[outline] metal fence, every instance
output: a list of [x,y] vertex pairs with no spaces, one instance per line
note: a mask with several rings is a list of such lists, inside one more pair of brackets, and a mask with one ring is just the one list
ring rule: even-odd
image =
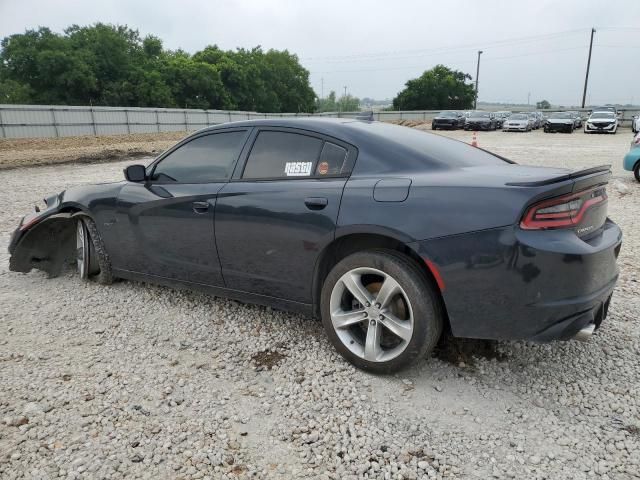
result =
[[[92,135],[109,135],[182,131],[192,131],[211,125],[234,121],[256,119],[311,116],[305,113],[262,113],[238,111],[118,107],[41,106],[37,105],[0,105],[0,138],[26,138]],[[382,121],[405,120],[426,121],[432,119],[439,111],[382,111],[374,113],[374,119]],[[353,118],[361,112],[334,112],[314,114],[314,116]],[[632,116],[638,114],[639,110],[624,110],[622,114],[622,125],[630,126]]]

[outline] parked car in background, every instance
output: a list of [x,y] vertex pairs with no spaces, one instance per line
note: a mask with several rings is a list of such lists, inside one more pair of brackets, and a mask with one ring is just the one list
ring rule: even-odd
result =
[[473,111],[466,119],[464,129],[467,130],[497,130],[497,121],[493,112],[479,111]]
[[549,114],[549,117],[545,120],[544,125],[544,132],[547,133],[559,132],[572,133],[575,128],[575,122],[574,118],[571,113],[565,112],[556,112]]
[[451,129],[464,128],[466,118],[462,112],[456,111],[441,111],[432,121],[432,129],[437,130],[438,128],[445,129]]
[[618,120],[616,114],[610,111],[600,111],[598,112],[594,111],[587,120],[584,125],[584,133],[610,133],[614,134],[617,132],[618,124]]
[[625,170],[633,172],[636,180],[640,183],[640,133],[637,133],[632,142],[630,150],[625,156],[623,162],[623,166]]
[[571,115],[574,121],[574,128],[581,128],[583,124],[582,116],[580,112],[574,111],[568,111],[570,112],[565,112]]
[[518,114],[513,114],[507,119],[505,121],[503,125],[503,131],[522,131],[527,132],[531,131],[531,120],[528,114],[516,113]]
[[[190,135],[147,165],[128,165],[123,181],[73,187],[47,197],[44,207],[24,216],[11,238],[9,268],[22,273],[38,268],[54,277],[73,265],[81,279],[105,284],[120,278],[204,291],[211,294],[321,317],[328,339],[345,359],[361,369],[386,374],[425,358],[434,349],[445,328],[460,338],[545,341],[588,338],[604,321],[618,276],[617,258],[622,239],[621,229],[608,218],[606,186],[611,176],[609,165],[578,170],[521,165],[465,143],[411,128],[377,122],[342,119],[289,119],[237,121],[205,128]],[[92,301],[93,289],[78,289],[77,305]],[[37,276],[22,281],[41,284]]]
[[537,116],[534,112],[520,112],[520,113],[528,116],[530,120],[531,128],[532,129],[534,130],[539,128],[540,127],[539,120]]

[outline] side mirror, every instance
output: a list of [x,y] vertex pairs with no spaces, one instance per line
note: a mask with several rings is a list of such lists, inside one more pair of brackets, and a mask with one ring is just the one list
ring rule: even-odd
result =
[[145,166],[141,165],[131,165],[126,167],[124,171],[124,175],[126,179],[131,182],[143,182],[146,178],[146,170]]

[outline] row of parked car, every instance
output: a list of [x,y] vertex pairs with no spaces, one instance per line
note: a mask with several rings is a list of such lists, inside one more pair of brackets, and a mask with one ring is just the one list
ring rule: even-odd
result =
[[[489,130],[518,131],[527,132],[541,128],[547,133],[560,132],[571,133],[575,130],[583,127],[585,133],[617,133],[619,114],[614,106],[595,107],[584,122],[580,113],[576,111],[557,112],[546,114],[539,112],[521,112],[515,113],[507,111],[492,112],[484,111],[443,111],[432,120],[432,129],[455,129],[462,128],[466,130]],[[640,119],[634,118],[633,129],[640,128]]]

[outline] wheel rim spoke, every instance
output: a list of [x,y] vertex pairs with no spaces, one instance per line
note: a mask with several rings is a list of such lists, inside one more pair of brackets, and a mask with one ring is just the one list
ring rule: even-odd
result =
[[331,314],[331,318],[334,326],[337,330],[338,329],[346,328],[352,325],[362,322],[365,318],[365,312],[361,309],[349,311],[340,310],[336,311]]
[[372,326],[371,322],[368,326],[364,350],[364,358],[369,361],[376,361],[378,357],[382,350],[380,343],[382,331],[380,324],[376,321]]
[[372,295],[361,282],[361,275],[355,274],[350,272],[350,273],[344,276],[342,280],[345,286],[354,297],[360,304],[364,306],[368,306],[373,300]]
[[375,302],[381,306],[378,308],[383,308],[387,307],[392,298],[400,291],[400,287],[398,283],[391,277],[387,276],[384,281],[377,295]]
[[409,321],[405,320],[399,320],[396,316],[389,312],[382,312],[383,317],[379,321],[381,324],[395,335],[407,342],[411,340],[413,330]]

